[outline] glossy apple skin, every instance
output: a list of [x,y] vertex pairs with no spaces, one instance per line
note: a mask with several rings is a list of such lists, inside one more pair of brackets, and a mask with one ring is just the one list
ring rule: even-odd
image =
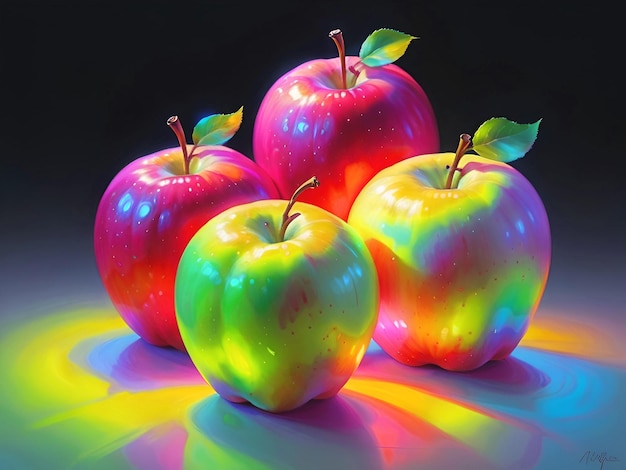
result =
[[271,233],[277,233],[287,201],[276,200],[254,202],[233,208],[215,217],[197,232],[182,255],[176,280],[176,306],[178,323],[190,357],[201,374],[220,396],[232,402],[248,402],[266,411],[278,413],[294,409],[313,399],[323,399],[336,395],[358,366],[371,340],[376,321],[379,302],[377,278],[373,261],[363,241],[347,223],[322,209],[306,203],[296,203],[291,213],[302,213],[288,227],[284,241],[279,243]]
[[379,275],[381,304],[374,340],[387,353],[400,362],[412,366],[434,364],[448,370],[463,371],[475,369],[489,361],[505,358],[513,351],[525,333],[538,307],[546,285],[551,259],[551,236],[546,210],[537,192],[526,178],[511,166],[472,155],[465,155],[461,162],[462,171],[457,189],[445,190],[446,165],[452,165],[453,153],[412,157],[380,172],[367,184],[354,203],[348,221],[363,237],[375,261]]
[[[352,203],[367,181],[380,170],[410,156],[439,151],[439,134],[435,116],[429,100],[423,89],[411,76],[398,66],[391,64],[376,68],[364,67],[356,83],[348,83],[348,89],[340,89],[340,61],[336,58],[313,60],[300,65],[279,78],[266,93],[256,116],[253,134],[253,155],[258,164],[267,170],[276,183],[283,198],[289,198],[300,182],[315,174],[321,182],[319,189],[302,194],[302,201],[315,204],[346,220]],[[346,61],[348,68],[358,62],[358,57],[348,56]]]
[[96,214],[94,232],[94,249],[97,268],[110,299],[121,316],[134,332],[151,344],[185,350],[176,322],[174,304],[174,285],[176,271],[181,254],[194,233],[211,218],[226,209],[235,205],[261,199],[277,198],[278,192],[271,178],[250,159],[233,149],[222,146],[201,147],[191,162],[191,174],[183,176],[183,156],[180,148],[166,149],[135,160],[122,169],[109,184],[100,201]]

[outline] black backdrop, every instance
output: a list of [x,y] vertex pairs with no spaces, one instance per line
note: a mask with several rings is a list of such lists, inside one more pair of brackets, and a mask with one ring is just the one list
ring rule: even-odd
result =
[[[170,115],[177,114],[189,132],[196,121],[207,114],[232,112],[244,105],[244,119],[240,130],[228,145],[253,158],[251,145],[254,117],[265,91],[281,75],[304,60],[334,56],[337,50],[326,34],[335,27],[343,30],[348,54],[355,55],[365,37],[375,29],[388,26],[419,37],[396,64],[404,68],[426,89],[439,120],[442,151],[454,150],[461,132],[473,133],[481,122],[496,115],[524,123],[543,118],[536,144],[527,156],[513,164],[532,182],[543,199],[551,221],[554,245],[551,295],[570,296],[582,290],[602,298],[608,294],[624,299],[625,224],[620,178],[624,177],[622,76],[623,48],[622,23],[616,7],[603,2],[406,1],[348,2],[320,0],[313,2],[151,1],[4,0],[0,6],[0,80],[3,181],[0,185],[2,279],[14,279],[10,289],[5,281],[0,296],[24,296],[27,289],[44,289],[60,272],[82,270],[89,279],[96,280],[91,237],[97,203],[111,178],[127,163],[144,154],[177,144],[165,121]],[[586,289],[593,278],[594,290]]]

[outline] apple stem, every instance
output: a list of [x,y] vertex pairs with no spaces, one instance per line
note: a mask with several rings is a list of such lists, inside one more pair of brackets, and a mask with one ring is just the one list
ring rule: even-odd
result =
[[342,31],[339,29],[335,29],[329,32],[329,36],[334,42],[337,48],[339,55],[341,66],[341,71],[342,85],[343,89],[347,89],[346,65],[345,46]]
[[319,186],[319,182],[317,178],[313,176],[299,187],[294,193],[291,198],[284,212],[283,213],[281,229],[278,237],[280,242],[284,241],[284,239],[287,228],[291,222],[301,215],[300,213],[295,213],[289,216],[289,212],[292,208],[300,194],[306,190],[315,188]]
[[167,121],[167,125],[172,129],[176,136],[183,153],[184,161],[184,174],[187,175],[189,174],[189,166],[191,158],[195,149],[195,145],[190,155],[188,152],[186,140],[184,131],[179,119],[178,116],[171,116]]
[[445,189],[451,189],[454,176],[455,172],[458,170],[458,166],[462,157],[463,157],[468,149],[471,148],[472,140],[470,135],[465,133],[460,135],[460,139],[455,155],[454,161],[450,167],[445,186]]

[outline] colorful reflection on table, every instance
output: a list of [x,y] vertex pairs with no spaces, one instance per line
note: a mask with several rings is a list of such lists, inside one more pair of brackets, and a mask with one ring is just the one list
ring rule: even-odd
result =
[[[588,446],[601,445],[625,416],[613,409],[617,394],[624,390],[625,353],[616,331],[609,324],[577,322],[562,313],[542,310],[514,355],[502,361],[489,363],[474,372],[452,373],[433,366],[411,368],[393,361],[373,342],[358,369],[338,396],[328,400],[311,402],[295,411],[279,415],[264,412],[250,405],[232,404],[220,398],[202,379],[185,353],[150,346],[132,333],[111,307],[90,307],[39,315],[33,320],[14,321],[3,326],[0,359],[3,378],[0,468],[123,468],[152,469],[213,468],[357,468],[361,469],[450,468],[462,463],[464,468],[532,468],[543,459],[559,459],[564,463],[577,463]],[[589,430],[579,425],[599,416],[593,442],[588,441]]]

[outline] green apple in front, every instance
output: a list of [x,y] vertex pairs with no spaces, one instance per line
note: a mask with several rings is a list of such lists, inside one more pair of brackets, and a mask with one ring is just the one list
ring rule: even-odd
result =
[[[489,361],[505,358],[514,350],[526,331],[537,309],[546,285],[551,257],[551,238],[546,210],[536,190],[522,174],[507,163],[524,155],[534,142],[539,123],[521,125],[500,117],[485,122],[472,137],[463,133],[457,152],[422,155],[407,159],[379,172],[360,193],[351,209],[348,221],[363,237],[375,261],[380,283],[380,313],[373,338],[378,345],[399,362],[409,365],[434,364],[449,370],[472,370]],[[471,149],[478,155],[464,154]]]
[[[322,208],[295,200],[303,190],[317,186],[317,180],[313,178],[298,189],[290,201],[278,200],[257,201],[231,208],[214,217],[195,234],[184,251],[179,264],[176,280],[175,299],[178,326],[190,357],[201,374],[220,396],[232,402],[249,402],[259,408],[272,412],[282,412],[294,409],[313,399],[322,399],[336,395],[358,366],[371,340],[378,312],[379,298],[376,270],[369,251],[356,231],[344,221]],[[288,215],[292,208],[298,212]]]

